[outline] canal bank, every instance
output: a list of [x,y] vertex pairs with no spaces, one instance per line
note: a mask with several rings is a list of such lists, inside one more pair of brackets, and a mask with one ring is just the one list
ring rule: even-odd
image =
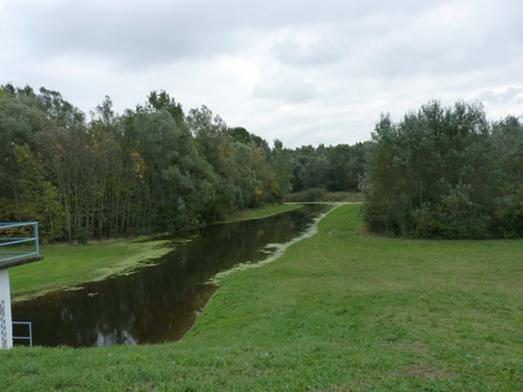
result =
[[523,380],[521,333],[523,314],[523,288],[521,284],[523,240],[465,241],[411,241],[366,235],[362,229],[358,204],[338,207],[318,224],[318,234],[292,245],[275,263],[227,276],[220,282],[220,289],[205,308],[192,330],[178,343],[81,349],[63,348],[16,348],[10,352],[0,352],[0,390],[181,390],[213,391],[234,390],[349,390],[357,391],[380,390],[519,390]]
[[[146,265],[149,262],[173,251],[177,242],[184,243],[188,239],[170,240],[153,240],[149,237],[138,237],[131,239],[110,240],[102,241],[91,241],[88,245],[52,244],[42,246],[45,262],[41,263],[18,267],[11,270],[12,289],[13,301],[19,301],[26,300],[58,290],[69,289],[84,283],[100,281],[117,274],[130,272],[134,268]],[[279,205],[265,206],[257,209],[245,210],[231,216],[228,223],[251,219],[259,219],[280,214],[302,207],[302,205],[283,204]]]
[[[216,276],[239,266],[253,265],[279,252],[282,246],[308,230],[320,213],[330,207],[311,205],[262,219],[248,220],[209,226],[194,233],[190,241],[177,241],[175,249],[147,263],[141,262],[140,267],[93,282],[78,285],[73,289],[56,291],[25,301],[18,301],[12,309],[15,319],[33,321],[33,341],[35,345],[56,346],[64,345],[76,347],[103,346],[118,344],[133,344],[158,343],[180,339],[192,325],[203,307],[217,288],[215,284],[208,282]],[[147,250],[148,241],[141,241]],[[158,246],[165,246],[162,241]]]

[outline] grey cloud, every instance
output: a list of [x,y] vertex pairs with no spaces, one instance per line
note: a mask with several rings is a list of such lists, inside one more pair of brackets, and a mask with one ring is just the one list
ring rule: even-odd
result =
[[175,3],[143,4],[139,6],[131,1],[116,7],[112,3],[82,2],[70,2],[66,4],[58,4],[53,7],[36,7],[35,11],[28,10],[26,15],[27,27],[24,31],[28,42],[37,53],[50,55],[73,54],[95,54],[127,63],[127,66],[149,66],[157,63],[196,57],[209,57],[219,53],[232,53],[249,40],[249,31],[242,31],[234,26],[226,28],[227,20],[222,10],[195,6],[190,7],[186,4],[173,5]]
[[[257,34],[281,28],[295,27],[308,28],[314,26],[356,23],[363,15],[389,9],[419,9],[416,1],[399,1],[392,7],[377,0],[366,2],[336,0],[320,5],[314,0],[299,0],[278,2],[229,0],[221,1],[156,1],[147,2],[131,1],[91,1],[11,2],[6,5],[7,19],[22,20],[20,31],[35,52],[42,55],[84,52],[112,57],[138,65],[196,57],[206,57],[222,53],[236,53],[249,44]],[[295,51],[294,56],[287,56],[291,62],[293,57],[299,62],[317,62],[333,56],[314,47],[303,51]]]
[[342,49],[331,42],[320,41],[305,45],[290,41],[286,41],[275,45],[273,49],[274,54],[284,63],[291,65],[304,66],[310,66],[310,67],[338,62],[342,56]]
[[320,91],[310,82],[290,77],[289,77],[282,80],[270,80],[257,85],[254,91],[254,96],[260,98],[265,98],[297,103],[307,102],[321,95]]
[[[498,4],[493,1],[458,1],[440,2],[433,7],[428,7],[416,13],[392,15],[388,18],[381,14],[376,18],[361,22],[356,33],[351,35],[356,38],[355,46],[351,51],[355,54],[351,64],[365,69],[364,73],[386,78],[407,78],[416,75],[436,75],[453,74],[494,67],[513,62],[523,50],[523,23],[523,3],[519,1],[509,1]],[[383,26],[377,28],[376,22]]]
[[509,87],[505,89],[497,92],[495,91],[485,91],[478,95],[478,100],[483,101],[497,103],[523,103],[523,87]]

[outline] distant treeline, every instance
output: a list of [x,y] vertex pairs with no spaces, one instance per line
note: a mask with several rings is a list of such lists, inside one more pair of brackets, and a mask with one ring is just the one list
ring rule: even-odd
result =
[[368,228],[374,232],[387,233],[410,237],[437,238],[464,238],[523,237],[523,125],[520,118],[509,116],[500,122],[489,123],[482,106],[457,103],[451,107],[442,107],[439,102],[431,102],[415,112],[408,113],[401,122],[394,124],[388,116],[383,116],[376,126],[370,150],[366,183],[366,203],[364,215]]
[[180,104],[164,92],[151,92],[145,104],[116,115],[108,96],[86,120],[86,115],[64,99],[60,93],[42,88],[37,93],[30,87],[16,88],[8,84],[0,88],[0,220],[39,220],[46,240],[72,240],[89,234],[99,239],[161,231],[177,232],[221,220],[236,210],[281,201],[285,194],[314,187],[345,191],[356,191],[361,184],[365,169],[364,146],[304,147],[294,150],[286,148],[277,139],[272,147],[263,139],[242,128],[231,128],[218,116],[205,107],[184,112]]
[[366,166],[366,155],[370,142],[358,143],[351,146],[344,144],[326,147],[321,144],[316,148],[312,146],[303,146],[292,151],[292,192],[298,192],[312,188],[321,188],[331,192],[336,192],[345,191],[356,192],[361,190],[365,176]]

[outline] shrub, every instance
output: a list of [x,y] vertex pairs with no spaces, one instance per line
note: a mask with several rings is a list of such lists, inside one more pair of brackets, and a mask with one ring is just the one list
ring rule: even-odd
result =
[[76,239],[79,244],[84,245],[88,244],[89,239],[90,241],[91,235],[91,234],[89,230],[83,227],[79,229],[76,235]]

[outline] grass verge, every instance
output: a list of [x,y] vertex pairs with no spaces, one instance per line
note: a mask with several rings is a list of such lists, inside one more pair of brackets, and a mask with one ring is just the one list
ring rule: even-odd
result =
[[193,328],[180,343],[161,345],[80,349],[19,348],[0,354],[0,390],[239,390],[321,390],[344,391],[392,390],[469,391],[521,390],[523,386],[523,259],[523,241],[414,241],[362,235],[358,204],[339,206],[319,223],[319,233],[289,247],[281,258],[274,263],[227,276]]
[[362,192],[346,192],[342,191],[336,192],[330,192],[322,188],[309,188],[309,189],[299,192],[292,193],[288,194],[284,197],[284,202],[320,202],[318,201],[327,202],[364,202],[364,196]]
[[231,222],[247,220],[256,219],[260,219],[279,214],[287,212],[302,207],[302,204],[279,204],[275,205],[271,205],[258,208],[254,209],[248,209],[240,211],[232,215],[226,222]]

